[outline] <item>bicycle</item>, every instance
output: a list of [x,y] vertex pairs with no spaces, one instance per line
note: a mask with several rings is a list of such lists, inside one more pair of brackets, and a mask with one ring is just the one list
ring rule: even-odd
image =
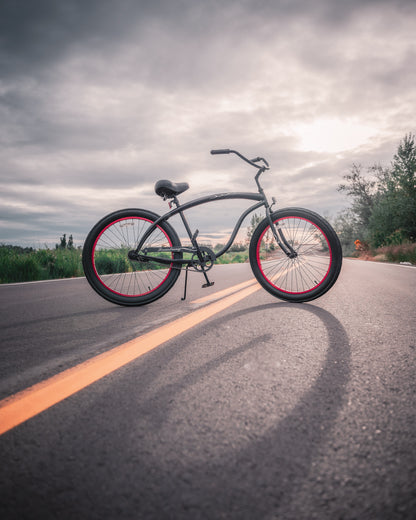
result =
[[[261,207],[265,207],[265,217],[254,230],[249,245],[249,260],[254,275],[263,288],[276,297],[293,302],[306,302],[322,296],[334,285],[340,272],[342,261],[342,248],[337,235],[329,223],[316,213],[306,209],[293,207],[271,211],[277,200],[273,197],[271,206],[259,181],[260,175],[271,168],[265,158],[259,157],[250,160],[237,151],[229,149],[211,150],[212,155],[233,153],[258,170],[255,177],[258,193],[234,192],[214,194],[193,200],[181,205],[177,197],[189,188],[188,182],[175,183],[168,180],[159,180],[155,185],[155,192],[169,203],[169,211],[161,216],[151,211],[140,209],[123,209],[107,215],[92,228],[85,241],[82,258],[85,275],[92,288],[101,296],[112,303],[128,306],[148,304],[163,296],[173,287],[182,269],[186,270],[183,301],[186,297],[188,269],[202,273],[205,279],[204,287],[213,286],[207,274],[220,256],[227,252],[233,243],[244,219],[252,212]],[[197,242],[198,230],[193,233],[184,214],[186,210],[209,202],[229,199],[244,199],[257,201],[240,215],[226,245],[219,252]],[[182,246],[178,235],[168,220],[179,213],[190,240],[191,246]]]

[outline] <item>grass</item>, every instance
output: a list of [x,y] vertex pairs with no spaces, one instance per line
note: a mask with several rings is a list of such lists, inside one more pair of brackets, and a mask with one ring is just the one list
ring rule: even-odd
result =
[[83,272],[81,260],[82,251],[78,249],[59,249],[53,250],[49,249],[35,250],[31,248],[22,248],[14,246],[10,246],[0,245],[0,283],[11,283],[75,277],[83,276]]
[[[82,259],[82,250],[73,248],[41,249],[37,250],[7,245],[0,245],[0,283],[10,283],[78,277],[83,276]],[[373,260],[383,262],[391,262],[395,263],[406,262],[416,265],[416,243],[402,243],[404,244],[385,246],[374,250],[362,251],[355,251],[352,256],[364,260]],[[125,256],[115,251],[113,255],[107,255],[102,260],[103,264],[99,270],[103,273],[127,272],[131,269]],[[228,252],[217,259],[216,264],[244,263],[248,261],[248,249]]]
[[[16,246],[0,245],[0,283],[12,283],[67,278],[84,276],[82,265],[82,250],[64,248],[35,250],[31,248],[23,248]],[[108,274],[118,272],[127,272],[131,269],[126,256],[115,250],[113,254],[106,253],[101,260],[98,256],[97,261],[100,265],[99,269],[102,274]],[[226,253],[219,258],[216,263],[221,264],[248,262],[248,251],[247,251],[230,252]],[[159,268],[165,268],[162,264]],[[153,268],[157,266],[153,263]]]
[[241,263],[244,263],[248,261],[248,251],[244,251],[240,252],[228,252],[223,255],[216,260],[216,263],[219,264]]

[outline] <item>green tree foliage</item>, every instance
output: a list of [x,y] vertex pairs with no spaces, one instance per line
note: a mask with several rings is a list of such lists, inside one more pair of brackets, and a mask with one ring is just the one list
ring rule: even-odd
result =
[[347,244],[354,237],[364,242],[368,242],[372,247],[416,241],[416,148],[414,135],[408,133],[400,143],[391,163],[390,167],[384,168],[380,165],[375,165],[367,169],[367,177],[363,175],[361,166],[353,165],[351,173],[343,177],[345,182],[338,187],[339,191],[345,192],[353,200],[350,208],[338,216],[336,225],[341,237]]
[[369,223],[369,235],[371,242],[375,247],[379,246],[393,244],[399,240],[412,242],[416,240],[416,149],[414,136],[409,134],[402,140],[394,157],[390,168],[386,169],[380,168],[378,174],[379,183],[376,201]]
[[362,166],[360,165],[353,164],[350,174],[344,176],[345,183],[338,186],[338,191],[344,192],[354,200],[350,211],[354,217],[353,221],[355,230],[361,235],[365,234],[365,231],[368,227],[372,212],[376,196],[376,180],[368,179],[362,174]]
[[351,209],[346,209],[338,214],[334,222],[334,226],[336,230],[340,240],[344,254],[348,256],[352,254],[355,250],[355,245],[354,243],[358,236],[362,236],[360,231],[360,227],[358,223],[357,219],[354,213]]
[[73,238],[72,233],[69,237],[67,242],[66,235],[64,233],[62,237],[60,237],[60,243],[55,246],[56,249],[67,249],[71,250],[74,249]]
[[56,249],[66,249],[67,243],[66,238],[66,234],[63,234],[62,238],[61,236],[60,239],[60,245],[56,244]]

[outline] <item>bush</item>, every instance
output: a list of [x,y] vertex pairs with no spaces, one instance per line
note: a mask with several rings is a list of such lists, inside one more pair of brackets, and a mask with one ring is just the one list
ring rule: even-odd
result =
[[377,253],[385,255],[386,260],[390,262],[410,262],[416,266],[416,243],[408,243],[397,245],[387,246],[377,249]]
[[96,268],[101,275],[108,274],[128,272],[129,270],[129,266],[126,257],[119,252],[115,250],[110,252],[104,250],[102,255],[98,254],[95,257],[95,262]]
[[392,233],[385,239],[386,245],[399,245],[403,244],[406,240],[406,236],[405,232],[401,229],[398,229]]
[[58,249],[54,251],[52,256],[53,262],[49,264],[49,278],[55,279],[56,278],[69,278],[83,275],[83,272],[81,264],[81,251],[74,249]]
[[0,246],[0,283],[11,283],[32,281],[41,279],[41,269],[35,257],[33,252],[20,252],[10,247],[4,246]]
[[218,264],[243,263],[248,261],[248,254],[247,252],[243,253],[234,253],[228,252],[218,258],[216,262]]
[[12,247],[4,246],[0,246],[0,282],[3,283],[28,282],[34,280],[41,280],[41,269],[33,254],[33,252],[21,250]]
[[19,247],[14,246],[2,245],[0,248],[0,283],[11,283],[62,278],[68,278],[83,275],[81,259],[81,251],[76,249],[59,249],[53,250],[45,249],[36,251],[31,248],[24,249]]

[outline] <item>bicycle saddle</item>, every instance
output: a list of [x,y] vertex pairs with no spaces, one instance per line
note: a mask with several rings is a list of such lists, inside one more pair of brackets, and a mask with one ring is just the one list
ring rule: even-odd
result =
[[188,189],[189,189],[189,184],[185,182],[179,183],[174,183],[168,180],[159,180],[155,185],[155,190],[156,194],[164,198],[171,198],[182,193]]

